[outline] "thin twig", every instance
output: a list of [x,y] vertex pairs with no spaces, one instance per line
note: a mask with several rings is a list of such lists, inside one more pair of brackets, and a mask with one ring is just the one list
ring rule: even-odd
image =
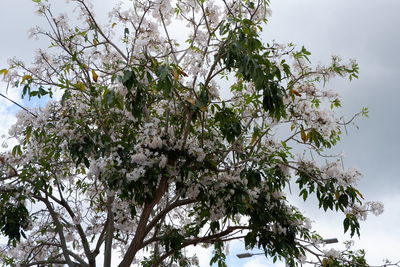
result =
[[0,97],[1,96],[6,99],[8,100],[19,107],[25,111],[29,113],[35,117],[37,118],[38,116],[30,111],[26,108],[16,102],[4,95],[5,94],[0,93]]

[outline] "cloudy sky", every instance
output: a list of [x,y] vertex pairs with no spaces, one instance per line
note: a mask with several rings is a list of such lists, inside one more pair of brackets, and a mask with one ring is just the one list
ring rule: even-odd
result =
[[[384,259],[400,260],[400,182],[398,169],[400,165],[400,127],[399,123],[400,77],[400,37],[400,0],[334,0],[271,0],[272,16],[264,34],[265,40],[275,40],[280,43],[293,43],[304,46],[313,53],[311,58],[315,62],[328,63],[331,55],[339,55],[344,59],[356,59],[360,66],[360,78],[350,83],[346,80],[334,80],[327,86],[340,92],[344,100],[342,112],[349,116],[364,107],[368,107],[370,111],[370,118],[357,121],[358,128],[349,128],[337,150],[346,153],[344,163],[346,167],[356,167],[364,173],[364,179],[358,184],[367,200],[378,200],[385,204],[385,213],[378,217],[370,216],[368,220],[362,223],[361,238],[356,238],[356,246],[367,249],[367,257],[372,265],[380,265]],[[6,67],[6,59],[14,56],[31,61],[34,49],[45,46],[45,44],[27,39],[27,30],[34,25],[43,24],[42,20],[33,14],[33,6],[30,0],[3,1],[0,10],[0,69]],[[343,234],[342,219],[333,213],[326,214],[314,208],[316,202],[304,203],[294,196],[293,199],[306,215],[315,220],[314,227],[326,238],[337,237],[341,243],[350,237]],[[232,244],[228,266],[282,266],[282,264],[273,265],[269,259],[259,256],[249,260],[236,260],[233,254],[245,252],[241,243]],[[14,120],[15,106],[0,98],[0,135],[6,132]],[[19,101],[20,93],[9,89],[6,95]],[[204,251],[200,262],[207,266],[209,252]],[[99,14],[104,14],[112,1],[106,1],[102,5],[103,10],[99,9]],[[6,93],[5,85],[1,83],[0,92]]]

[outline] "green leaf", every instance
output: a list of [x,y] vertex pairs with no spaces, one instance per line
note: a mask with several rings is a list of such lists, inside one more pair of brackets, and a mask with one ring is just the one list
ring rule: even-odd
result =
[[21,203],[16,205],[9,203],[0,206],[0,232],[9,238],[9,245],[15,246],[20,240],[21,236],[25,237],[24,231],[27,227],[29,222],[29,213],[25,206]]
[[206,89],[202,83],[201,85],[200,84],[201,88],[200,94],[196,102],[196,108],[197,106],[200,110],[201,111],[206,111],[210,101],[209,93],[207,87]]
[[133,71],[129,70],[125,70],[124,72],[123,70],[123,76],[119,77],[119,79],[124,86],[129,90],[131,90],[133,86],[136,82],[136,80],[135,73]]
[[157,88],[158,90],[163,92],[164,97],[169,97],[171,94],[172,89],[173,81],[171,73],[172,71],[171,67],[167,64],[163,64],[163,65],[158,66],[156,70],[156,73],[159,79],[157,84]]
[[224,107],[219,111],[215,114],[215,121],[219,123],[220,130],[224,138],[230,143],[234,142],[236,138],[240,136],[241,135],[243,126],[242,126],[239,118],[234,112],[231,108]]
[[22,156],[22,152],[21,147],[20,145],[15,145],[17,146],[14,146],[12,150],[12,154],[14,157],[18,155],[18,156]]

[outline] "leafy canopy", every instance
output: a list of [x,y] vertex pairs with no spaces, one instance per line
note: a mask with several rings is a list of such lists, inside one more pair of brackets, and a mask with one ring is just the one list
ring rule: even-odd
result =
[[[23,97],[44,97],[48,103],[43,107],[21,112],[9,135],[19,142],[11,151],[2,153],[0,157],[0,232],[10,240],[0,251],[0,260],[4,265],[89,266],[111,266],[112,258],[122,266],[129,266],[134,262],[144,266],[197,266],[197,257],[186,253],[186,247],[199,245],[215,247],[211,263],[226,267],[224,245],[231,240],[242,239],[248,249],[259,248],[275,260],[284,259],[291,267],[306,260],[318,262],[324,266],[365,266],[364,253],[351,251],[324,253],[306,246],[317,244],[321,238],[311,229],[309,220],[295,207],[289,203],[285,195],[290,185],[299,187],[300,196],[305,200],[312,195],[317,197],[320,208],[342,212],[344,229],[352,236],[359,233],[359,220],[365,218],[367,210],[379,213],[382,209],[379,203],[363,202],[363,195],[354,187],[360,172],[341,168],[338,156],[321,164],[325,151],[336,144],[346,123],[335,111],[341,106],[337,93],[325,89],[322,84],[337,75],[356,79],[359,69],[355,62],[345,64],[336,56],[328,66],[311,66],[310,53],[303,47],[263,42],[261,35],[269,14],[268,1],[223,1],[183,0],[131,1],[127,6],[121,5],[110,11],[110,20],[105,26],[95,19],[92,5],[87,0],[72,0],[80,19],[70,22],[66,14],[55,15],[47,1],[36,1],[39,14],[49,21],[48,29],[33,28],[30,35],[49,38],[50,48],[38,51],[33,66],[14,59],[9,67],[0,71],[6,82],[22,90]],[[104,263],[99,263],[96,259],[104,251]],[[176,18],[181,20],[180,27],[170,23]],[[309,152],[320,158],[308,158]],[[294,150],[305,152],[297,155]],[[355,116],[366,114],[365,110]]]

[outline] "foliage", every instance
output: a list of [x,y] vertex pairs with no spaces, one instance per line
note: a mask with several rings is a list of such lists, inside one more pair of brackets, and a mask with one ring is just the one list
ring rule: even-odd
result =
[[[50,40],[50,48],[38,51],[32,67],[14,58],[9,68],[0,70],[5,80],[15,87],[21,87],[24,98],[57,96],[41,108],[18,113],[18,121],[9,132],[19,143],[12,150],[1,154],[0,187],[0,232],[10,240],[0,253],[3,265],[41,265],[96,266],[96,258],[104,248],[104,266],[111,266],[111,256],[119,252],[122,259],[118,266],[129,266],[134,262],[146,266],[196,266],[196,257],[186,254],[186,247],[199,245],[215,246],[211,263],[226,267],[224,248],[227,241],[242,239],[248,249],[259,248],[275,259],[285,259],[293,267],[310,254],[306,244],[313,244],[322,238],[311,230],[309,220],[295,207],[289,203],[284,193],[290,185],[297,185],[304,200],[315,194],[321,208],[343,213],[344,230],[359,235],[359,219],[365,219],[366,211],[382,212],[380,203],[363,202],[363,195],[354,187],[360,172],[341,168],[337,157],[322,164],[325,151],[339,142],[342,129],[347,123],[335,113],[341,102],[336,93],[324,89],[322,84],[337,75],[356,79],[358,72],[357,63],[344,64],[335,56],[329,66],[311,66],[309,50],[292,45],[266,44],[260,38],[269,13],[268,1],[225,1],[181,0],[133,1],[126,7],[120,5],[111,11],[109,24],[103,26],[96,20],[91,4],[85,0],[73,0],[78,10],[79,21],[76,26],[69,22],[66,14],[55,16],[46,1],[36,1],[38,13],[49,22],[49,29],[33,28],[30,36],[44,36]],[[314,253],[322,266],[345,266],[365,266],[363,253],[345,257]],[[183,36],[175,36],[171,19],[175,17],[187,25],[187,42],[178,41]],[[309,151],[321,156],[317,159],[307,157]],[[305,152],[299,155],[294,154],[295,150]]]

